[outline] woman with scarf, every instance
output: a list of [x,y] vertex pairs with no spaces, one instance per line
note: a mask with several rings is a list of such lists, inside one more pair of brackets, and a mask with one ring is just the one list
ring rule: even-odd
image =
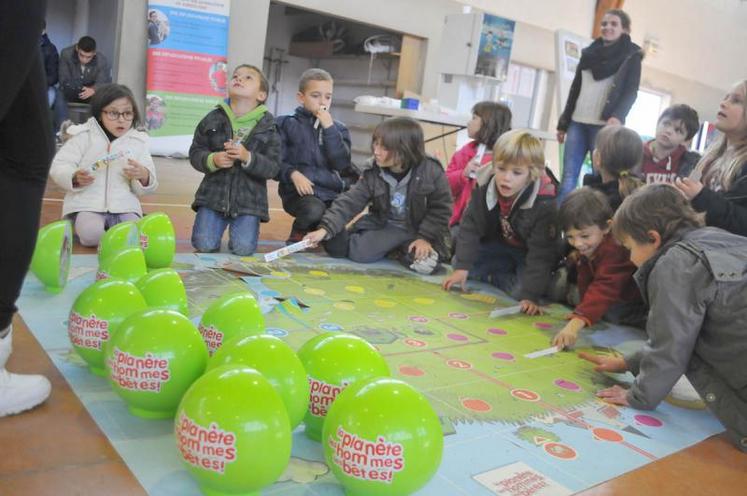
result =
[[622,124],[636,99],[640,80],[642,53],[641,48],[632,42],[629,35],[631,22],[628,14],[618,8],[606,11],[601,23],[601,36],[583,50],[568,97],[565,108],[557,124],[557,136],[559,143],[565,142],[562,182],[557,201],[562,201],[565,196],[577,186],[581,166],[587,153],[593,149],[597,132],[606,124]]

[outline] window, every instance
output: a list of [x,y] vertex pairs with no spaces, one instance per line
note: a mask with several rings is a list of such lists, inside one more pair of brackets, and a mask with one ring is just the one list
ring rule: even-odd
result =
[[659,116],[669,105],[672,97],[668,94],[645,89],[639,89],[637,98],[626,119],[626,126],[638,132],[643,140],[651,139],[655,136],[656,128],[656,124]]

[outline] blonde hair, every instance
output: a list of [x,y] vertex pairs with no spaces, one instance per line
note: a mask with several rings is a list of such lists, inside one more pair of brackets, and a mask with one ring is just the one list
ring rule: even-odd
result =
[[643,158],[643,144],[639,135],[631,129],[618,125],[607,125],[598,132],[596,137],[595,150],[599,155],[600,168],[619,181],[618,191],[623,199],[643,185],[642,181],[631,173],[639,167]]
[[521,165],[525,165],[529,167],[530,177],[534,181],[543,174],[545,167],[545,163],[544,148],[540,140],[525,129],[516,129],[504,133],[498,138],[493,149],[493,167],[503,164]]
[[[747,161],[747,133],[742,136],[733,144],[735,148],[735,152],[729,160],[724,160],[723,157],[726,151],[728,145],[726,135],[722,134],[708,149],[705,154],[697,164],[691,175],[692,178],[697,178],[707,186],[708,177],[718,169],[724,170],[720,180],[722,188],[726,191],[730,189],[743,164]],[[743,98],[747,100],[747,84],[747,80],[743,80],[735,86],[742,94]],[[747,102],[743,103],[744,112],[742,118],[747,121]]]

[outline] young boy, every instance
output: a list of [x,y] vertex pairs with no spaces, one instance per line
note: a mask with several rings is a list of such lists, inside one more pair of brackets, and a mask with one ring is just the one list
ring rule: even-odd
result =
[[700,158],[700,154],[688,150],[683,144],[688,141],[696,134],[699,128],[699,118],[697,112],[688,105],[681,104],[671,106],[664,111],[658,119],[655,139],[644,144],[643,151],[643,160],[641,166],[634,171],[646,184],[657,183],[673,183],[677,177],[687,177],[693,169]]
[[228,89],[229,103],[221,103],[203,118],[195,132],[189,155],[192,166],[205,175],[196,193],[192,208],[197,212],[192,234],[192,245],[199,252],[219,251],[224,230],[229,227],[229,249],[235,254],[242,256],[251,255],[256,249],[260,223],[269,221],[266,181],[275,177],[279,170],[280,140],[271,114],[264,105],[268,92],[268,83],[261,71],[254,66],[243,64],[235,69]]
[[307,232],[316,229],[326,209],[339,194],[349,188],[352,182],[351,171],[351,141],[349,132],[343,123],[334,120],[330,112],[333,89],[333,80],[329,72],[316,68],[305,70],[300,79],[297,99],[300,104],[294,114],[278,117],[276,121],[282,144],[282,154],[279,178],[279,192],[284,210],[295,218],[287,243],[300,241]]
[[520,300],[523,312],[532,315],[540,314],[538,302],[546,291],[558,259],[556,220],[556,210],[554,204],[555,188],[551,180],[545,173],[545,158],[541,142],[526,130],[518,129],[503,134],[496,142],[493,152],[493,176],[489,182],[474,191],[463,217],[456,241],[456,253],[452,264],[455,270],[443,283],[444,290],[456,285],[465,290],[467,277],[488,282]]
[[670,185],[658,184],[644,187],[625,200],[613,219],[613,233],[630,251],[631,260],[638,268],[635,277],[644,299],[650,307],[647,329],[649,340],[640,352],[620,358],[580,354],[596,364],[595,370],[611,372],[629,370],[637,376],[629,390],[616,386],[602,390],[597,395],[609,402],[641,409],[653,409],[661,402],[684,373],[710,409],[724,425],[731,440],[743,451],[747,451],[747,368],[744,361],[747,351],[747,239],[716,228],[705,227],[684,196]]
[[607,321],[640,325],[645,315],[639,292],[633,279],[635,267],[629,260],[629,252],[617,243],[611,234],[610,227],[613,212],[604,194],[587,186],[570,193],[561,204],[559,212],[559,225],[564,231],[566,240],[575,249],[567,256],[570,271],[575,272],[580,302],[574,302],[567,299],[561,303],[575,304],[575,308],[568,318],[569,322],[554,338],[552,344],[564,348],[574,344],[581,329],[592,325],[603,318]]

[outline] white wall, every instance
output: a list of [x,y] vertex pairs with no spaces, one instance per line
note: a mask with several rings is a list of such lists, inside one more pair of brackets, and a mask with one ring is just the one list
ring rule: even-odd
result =
[[593,26],[596,0],[530,0],[526,1],[512,0],[455,0],[459,3],[490,13],[527,24],[553,31],[557,29],[564,29],[581,34],[590,35]]

